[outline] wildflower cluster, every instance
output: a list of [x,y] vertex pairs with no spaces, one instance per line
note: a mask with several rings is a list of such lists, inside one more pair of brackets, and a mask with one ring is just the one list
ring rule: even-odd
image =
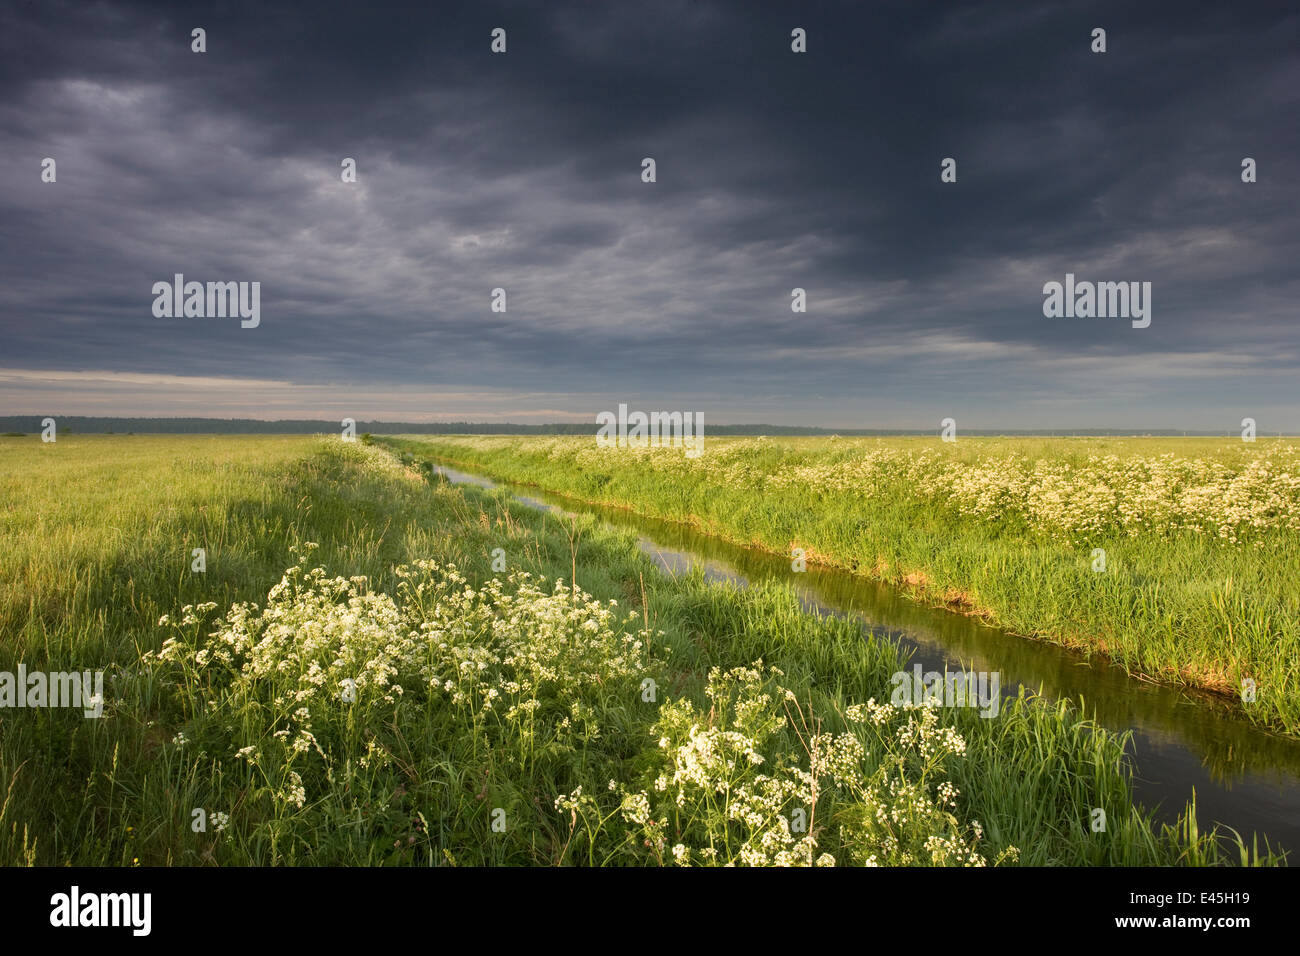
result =
[[996,448],[973,453],[945,448],[904,448],[879,442],[838,442],[832,451],[802,453],[758,441],[714,441],[700,458],[689,459],[660,447],[604,449],[582,439],[556,438],[529,445],[529,453],[543,455],[551,462],[572,462],[578,471],[597,474],[625,461],[641,471],[733,490],[791,489],[810,495],[846,495],[870,499],[933,502],[980,521],[1021,523],[1035,532],[1081,544],[1103,535],[1166,535],[1183,531],[1209,536],[1230,545],[1249,543],[1261,547],[1264,533],[1300,531],[1300,447],[1288,443],[1234,444],[1210,456],[1077,454],[1036,457]]
[[395,595],[371,592],[364,577],[332,577],[308,564],[314,545],[306,545],[298,561],[270,592],[265,606],[236,603],[222,621],[203,623],[213,605],[185,609],[179,621],[160,621],[173,632],[158,651],[144,655],[144,665],[178,688],[198,689],[193,719],[175,734],[176,746],[202,746],[210,753],[224,754],[268,795],[284,815],[311,808],[315,799],[342,782],[338,774],[399,772],[393,744],[413,721],[438,731],[430,746],[465,749],[508,770],[527,774],[539,754],[581,759],[580,751],[605,730],[590,700],[599,692],[632,701],[651,661],[639,617],[557,581],[549,588],[523,570],[475,589],[454,566],[422,561],[394,570],[399,582]]
[[[612,780],[609,787],[619,793],[621,818],[631,827],[628,846],[660,864],[725,865],[832,866],[838,861],[862,864],[986,865],[976,846],[983,833],[977,820],[963,826],[955,814],[958,791],[945,776],[945,763],[964,754],[965,742],[953,728],[938,725],[938,712],[931,708],[898,709],[872,701],[849,708],[849,731],[836,734],[818,732],[817,722],[780,683],[781,671],[754,666],[710,671],[705,709],[683,699],[666,703],[655,726],[659,753],[642,789],[628,791]],[[998,860],[1015,858],[1011,847]]]
[[1090,455],[1077,463],[1065,458],[1033,458],[1017,454],[994,455],[971,462],[934,450],[917,451],[880,447],[827,464],[801,465],[777,471],[769,479],[772,486],[868,496],[906,495],[947,505],[962,515],[986,521],[1022,521],[1033,531],[1079,544],[1115,532],[1131,537],[1189,532],[1214,536],[1234,546],[1268,531],[1300,531],[1300,451],[1289,445],[1274,445],[1244,459],[1178,458],[1173,453],[1157,456]]
[[[785,686],[782,672],[762,665],[711,669],[703,697],[646,704],[638,691],[647,672],[663,674],[637,618],[558,581],[547,588],[523,571],[474,587],[454,566],[422,561],[397,569],[394,595],[372,592],[364,578],[332,577],[310,563],[310,544],[269,594],[265,606],[237,604],[221,619],[205,624],[214,606],[186,607],[160,651],[145,655],[144,667],[191,705],[191,719],[173,732],[177,752],[191,761],[214,755],[239,792],[212,794],[213,802],[243,800],[237,826],[280,840],[321,832],[322,817],[351,826],[397,855],[425,847],[437,859],[428,821],[437,818],[439,834],[460,833],[456,847],[494,845],[487,818],[508,802],[523,842],[532,851],[541,832],[559,834],[551,859],[672,865],[829,866],[837,863],[983,865],[980,824],[960,819],[960,795],[946,768],[965,753],[965,739],[932,708],[886,706],[871,700],[849,707],[836,734]],[[522,802],[488,794],[517,792],[524,781],[536,789]],[[233,827],[223,815],[219,833]]]

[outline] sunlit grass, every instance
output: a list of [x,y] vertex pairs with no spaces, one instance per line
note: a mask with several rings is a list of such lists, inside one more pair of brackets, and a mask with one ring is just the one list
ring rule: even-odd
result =
[[[892,710],[866,723],[852,705],[889,699],[890,675],[904,665],[894,645],[871,638],[852,622],[806,615],[789,587],[719,588],[698,575],[660,578],[629,535],[582,518],[577,529],[495,494],[433,483],[379,451],[330,438],[70,438],[44,448],[31,441],[0,449],[0,478],[5,492],[0,669],[106,669],[105,718],[61,710],[0,710],[0,861],[10,864],[632,864],[738,862],[1128,864],[1241,863],[1240,850],[1208,835],[1162,827],[1134,808],[1120,738],[1095,728],[1069,706],[1012,701],[991,721],[964,710],[941,709],[921,737],[897,734],[918,713]],[[731,748],[763,756],[760,764],[701,763],[702,732]],[[810,729],[837,748],[810,791]],[[748,794],[749,816],[732,817],[726,793]],[[190,571],[192,548],[207,547],[207,572]],[[890,780],[909,787],[907,805],[890,804]],[[656,782],[684,768],[692,773],[680,790]],[[1096,807],[1109,815],[1105,833],[1088,826]],[[813,828],[788,829],[801,809]],[[342,698],[345,677],[355,681],[355,697]],[[923,754],[902,740],[933,742]],[[499,547],[508,571],[491,569]]]

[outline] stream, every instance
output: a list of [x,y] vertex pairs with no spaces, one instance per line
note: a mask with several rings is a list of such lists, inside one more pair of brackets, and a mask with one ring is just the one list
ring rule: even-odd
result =
[[1135,798],[1165,822],[1172,822],[1195,792],[1198,822],[1203,830],[1215,822],[1234,828],[1249,845],[1253,836],[1267,837],[1275,848],[1300,848],[1300,743],[1254,726],[1231,703],[1213,695],[1130,677],[1123,668],[1061,647],[1021,637],[963,615],[917,603],[889,585],[809,563],[805,572],[793,572],[788,558],[735,545],[677,523],[641,516],[623,509],[590,504],[528,486],[500,482],[437,464],[434,472],[449,482],[504,489],[523,505],[561,513],[592,514],[608,524],[637,533],[639,546],[669,575],[701,568],[708,578],[740,585],[776,579],[794,586],[807,610],[857,618],[875,634],[899,644],[925,671],[951,669],[1000,673],[1002,697],[1016,697],[1021,685],[1047,698],[1078,700],[1098,724],[1114,732],[1130,732]]

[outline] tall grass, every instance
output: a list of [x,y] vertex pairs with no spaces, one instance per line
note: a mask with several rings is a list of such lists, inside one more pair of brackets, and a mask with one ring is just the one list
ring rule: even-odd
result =
[[[73,437],[51,446],[9,445],[0,451],[0,480],[6,493],[0,669],[107,669],[107,702],[102,720],[65,710],[0,710],[0,862],[79,865],[853,863],[1143,864],[1277,862],[1182,824],[1163,828],[1133,804],[1122,739],[1095,728],[1070,706],[1013,701],[992,721],[959,709],[908,711],[868,704],[889,699],[890,675],[905,665],[894,645],[866,636],[855,623],[805,614],[788,587],[719,588],[698,575],[660,578],[629,536],[583,518],[575,528],[492,493],[431,482],[377,449],[322,439]],[[191,548],[207,546],[207,573],[190,572]],[[1088,825],[1096,807],[1109,815],[1104,833]]]

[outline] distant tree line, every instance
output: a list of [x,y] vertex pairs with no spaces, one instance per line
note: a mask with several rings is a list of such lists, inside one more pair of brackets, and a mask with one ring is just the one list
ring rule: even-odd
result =
[[[339,421],[290,419],[271,421],[248,419],[185,418],[125,418],[48,415],[56,420],[60,433],[127,433],[294,434],[337,433],[341,430]],[[357,420],[356,433],[387,434],[511,434],[594,435],[598,426],[593,422],[540,424],[453,422],[412,423]],[[852,436],[889,436],[937,434],[937,430],[891,429],[837,429],[808,426],[785,426],[765,424],[706,425],[706,433],[711,435]],[[1128,435],[1172,436],[1181,435],[1204,436],[1229,434],[1222,432],[1163,429],[1143,430],[1098,428],[1062,430],[1012,430],[964,429],[961,434],[970,436],[1021,435],[1066,435],[1089,436]],[[0,416],[0,433],[40,433],[43,415]]]

